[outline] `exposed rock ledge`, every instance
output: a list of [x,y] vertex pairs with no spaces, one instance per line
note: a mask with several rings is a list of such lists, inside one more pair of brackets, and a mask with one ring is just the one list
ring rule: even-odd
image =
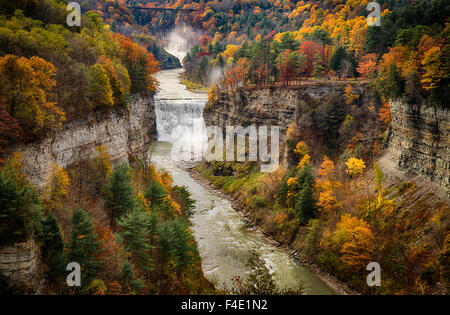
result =
[[114,164],[135,157],[144,157],[156,128],[156,120],[153,97],[143,99],[136,96],[128,105],[128,110],[119,110],[97,115],[87,120],[80,120],[66,123],[61,131],[54,135],[36,143],[20,145],[10,148],[9,152],[22,152],[24,170],[29,180],[38,188],[43,188],[51,172],[53,162],[62,167],[66,167],[76,162],[92,158],[95,154],[95,148],[99,145],[106,145]]
[[435,183],[443,190],[445,195],[450,199],[450,113],[448,108],[438,106],[416,105],[408,104],[402,101],[391,101],[391,115],[392,121],[391,128],[392,132],[387,153],[387,157],[394,163],[395,167],[401,170],[412,172]]
[[0,274],[2,274],[10,279],[11,283],[15,289],[25,293],[39,293],[39,286],[42,279],[42,275],[38,267],[40,263],[39,254],[39,249],[32,237],[24,243],[18,243],[13,246],[9,246],[0,248]]

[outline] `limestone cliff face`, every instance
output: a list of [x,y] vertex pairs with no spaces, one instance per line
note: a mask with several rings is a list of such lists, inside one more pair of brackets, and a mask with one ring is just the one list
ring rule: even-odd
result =
[[316,82],[313,84],[307,84],[296,87],[282,88],[278,87],[274,88],[223,90],[219,92],[215,102],[208,104],[205,108],[204,115],[206,126],[217,126],[225,130],[226,126],[278,126],[280,133],[280,160],[285,167],[291,167],[295,162],[295,158],[283,142],[286,137],[286,131],[293,122],[301,126],[306,108],[310,113],[314,107],[314,103],[332,96],[339,97],[345,95],[345,88],[349,83],[352,87],[353,93],[359,95],[358,104],[366,106],[372,102],[371,94],[366,84],[358,82]]
[[99,114],[86,120],[80,120],[67,123],[58,133],[36,143],[20,145],[10,148],[9,152],[22,152],[24,169],[28,178],[37,188],[41,188],[45,185],[54,163],[62,167],[66,167],[76,162],[92,158],[95,154],[95,148],[99,145],[105,145],[114,163],[127,160],[131,157],[137,157],[142,158],[144,153],[147,152],[148,146],[156,129],[156,119],[153,98],[145,98],[135,97],[128,105],[128,109]]
[[42,280],[42,275],[39,266],[40,262],[39,255],[39,249],[33,238],[31,238],[25,242],[16,244],[13,246],[9,246],[0,248],[0,274],[1,274],[9,278],[15,289],[25,293],[35,293],[39,291],[39,287]]
[[[300,109],[303,102],[311,102],[316,99],[320,99],[334,93],[342,96],[345,92],[346,83],[319,83],[311,85],[306,85],[295,88],[267,88],[248,90],[241,89],[233,90],[223,90],[219,95],[217,101],[207,106],[204,113],[206,126],[218,126],[224,129],[227,125],[240,126],[258,125],[279,126],[280,130],[280,136],[284,137],[290,124],[297,121],[301,114]],[[369,96],[365,84],[352,83],[353,92],[360,95],[360,102],[368,102]]]
[[448,108],[438,106],[420,105],[408,104],[402,101],[391,101],[392,132],[388,151],[389,157],[396,165],[400,169],[411,171],[436,183],[442,188],[448,197],[450,197],[450,112]]

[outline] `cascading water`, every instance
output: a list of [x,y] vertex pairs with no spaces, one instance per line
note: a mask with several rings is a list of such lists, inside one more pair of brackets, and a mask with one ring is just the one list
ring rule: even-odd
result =
[[[160,80],[161,83],[160,90],[155,99],[157,134],[158,141],[170,142],[179,144],[182,143],[182,146],[175,146],[183,150],[171,153],[181,157],[180,154],[184,155],[182,159],[186,161],[195,158],[200,158],[201,153],[207,141],[206,130],[203,115],[203,110],[206,103],[206,95],[190,92],[178,82],[178,76],[182,70],[178,69],[174,70],[164,71],[164,80]],[[172,84],[174,79],[177,84]]]
[[158,139],[151,151],[151,160],[158,167],[171,173],[175,185],[186,186],[192,194],[191,198],[196,201],[196,207],[191,220],[193,224],[192,230],[198,244],[204,275],[219,288],[230,285],[230,280],[236,276],[244,277],[250,271],[246,264],[251,250],[259,250],[261,257],[272,272],[279,286],[283,288],[296,288],[300,285],[306,286],[306,293],[315,294],[332,294],[333,292],[327,285],[313,275],[307,267],[298,264],[290,258],[288,254],[268,242],[259,232],[246,229],[241,217],[227,200],[206,189],[185,171],[174,157],[173,147],[180,143],[206,143],[205,129],[203,117],[203,109],[206,103],[206,95],[189,92],[179,81],[179,76],[183,69],[161,71],[158,75],[160,90],[155,97]]
[[160,99],[156,101],[157,131],[158,141],[175,142],[184,139],[188,140],[187,137],[194,134],[194,128],[199,126],[203,129],[204,125],[203,114],[203,108],[205,104],[205,100],[180,100]]

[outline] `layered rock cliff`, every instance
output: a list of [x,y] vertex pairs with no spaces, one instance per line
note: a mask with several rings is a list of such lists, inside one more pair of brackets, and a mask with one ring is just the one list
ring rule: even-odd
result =
[[[316,149],[320,151],[319,141],[330,136],[320,131],[315,131],[311,125],[317,120],[313,116],[318,107],[325,108],[324,104],[330,101],[344,102],[341,106],[345,107],[345,91],[347,86],[351,85],[353,93],[360,96],[355,102],[353,110],[344,108],[344,112],[351,113],[356,112],[355,108],[367,107],[374,101],[366,83],[351,81],[349,82],[309,82],[303,85],[294,87],[282,87],[251,89],[246,88],[230,89],[219,91],[214,102],[209,102],[204,111],[205,122],[207,126],[217,126],[225,130],[226,126],[279,126],[280,135],[280,162],[287,168],[291,167],[296,161],[296,156],[293,156],[293,151],[288,148],[289,144],[284,142],[289,126],[293,123],[303,129],[308,129],[310,133],[317,133],[310,138],[310,143],[314,142]],[[340,119],[346,119],[344,114]]]
[[[301,112],[301,107],[303,103],[310,103],[317,99],[321,99],[333,93],[340,95],[344,95],[347,83],[324,83],[308,84],[294,88],[272,88],[250,89],[224,90],[220,92],[216,101],[205,108],[204,117],[207,126],[218,126],[224,129],[228,125],[236,126],[239,125],[243,126],[256,125],[279,126],[280,130],[280,136],[284,137],[290,124],[299,120]],[[360,95],[359,103],[369,103],[370,94],[367,91],[365,84],[356,83],[351,83],[354,94]]]
[[10,152],[21,152],[24,170],[29,180],[38,188],[42,188],[50,175],[53,163],[63,167],[67,167],[74,163],[94,157],[96,146],[103,145],[107,147],[113,163],[127,160],[133,157],[142,158],[147,150],[156,128],[156,119],[153,98],[141,98],[136,96],[128,105],[127,109],[110,111],[106,113],[100,113],[85,120],[77,120],[65,124],[62,130],[36,143],[19,145],[9,149]]
[[25,242],[16,244],[13,246],[9,246],[0,248],[0,274],[9,278],[15,290],[26,293],[39,293],[39,288],[42,281],[42,273],[39,267],[40,262],[39,255],[39,248],[36,244],[33,238],[31,238]]
[[391,128],[392,132],[388,149],[388,156],[396,165],[400,169],[413,172],[438,184],[444,191],[448,198],[450,195],[450,109],[439,106],[408,104],[402,101],[391,101]]

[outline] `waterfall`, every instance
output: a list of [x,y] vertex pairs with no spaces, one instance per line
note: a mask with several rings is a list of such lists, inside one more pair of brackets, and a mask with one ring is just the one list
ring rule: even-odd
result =
[[206,128],[203,116],[203,110],[207,101],[207,96],[204,94],[194,93],[187,90],[179,81],[179,76],[184,69],[177,69],[173,70],[162,71],[158,73],[158,79],[161,84],[159,91],[155,98],[155,103],[157,134],[158,141],[173,143],[173,157],[176,158],[182,156],[181,160],[187,161],[201,157],[204,148],[207,142]]
[[200,130],[204,130],[203,108],[204,108],[206,101],[199,99],[189,100],[187,99],[183,100],[157,99],[156,102],[157,131],[158,141],[175,142],[180,140],[191,141],[197,141],[203,139],[193,139],[194,136],[202,136],[202,134],[198,135],[195,131],[196,128],[200,128]]

